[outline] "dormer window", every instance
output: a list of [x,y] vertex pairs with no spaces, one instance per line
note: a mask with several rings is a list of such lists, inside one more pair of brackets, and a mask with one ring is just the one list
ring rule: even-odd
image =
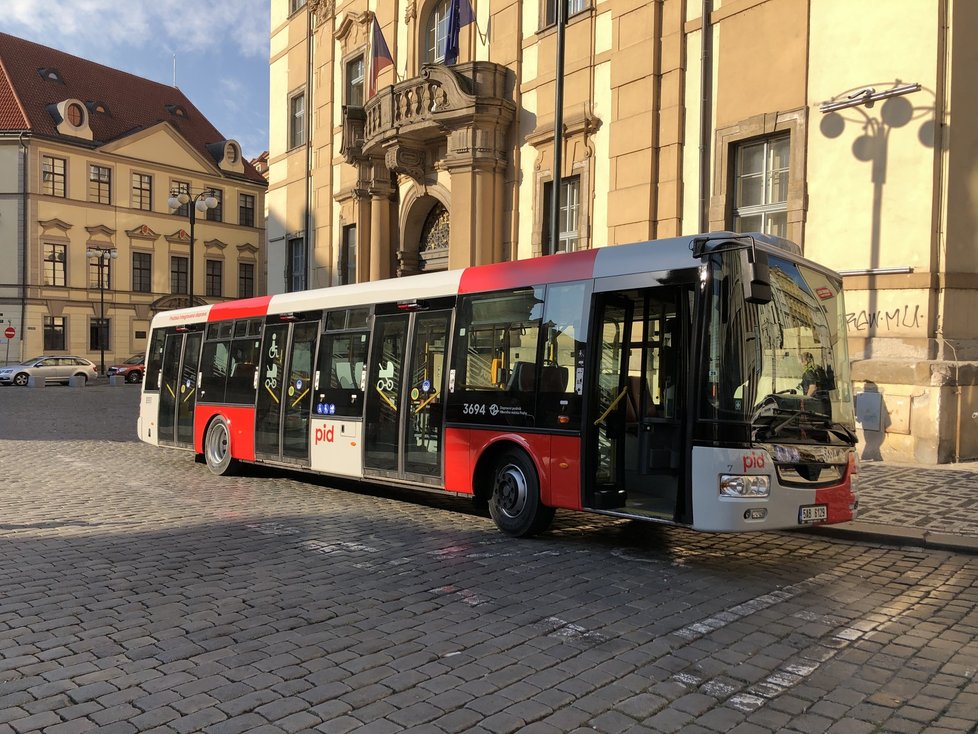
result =
[[172,115],[179,118],[187,119],[188,115],[186,110],[183,106],[179,105],[171,104],[166,105],[166,110]]
[[64,82],[60,74],[56,68],[49,67],[38,68],[37,72],[42,79],[55,83],[64,84]]
[[226,159],[228,163],[235,163],[239,160],[239,155],[238,150],[236,145],[232,143],[228,143],[226,150]]
[[106,104],[101,101],[89,101],[85,103],[87,107],[91,112],[94,112],[106,115],[110,115],[109,111]]

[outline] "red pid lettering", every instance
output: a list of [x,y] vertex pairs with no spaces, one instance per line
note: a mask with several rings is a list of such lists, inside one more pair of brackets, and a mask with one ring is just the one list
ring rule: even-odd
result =
[[314,442],[317,446],[321,443],[333,443],[335,435],[335,426],[330,426],[328,427],[320,426],[315,429],[314,438]]
[[743,461],[743,471],[746,472],[751,469],[765,469],[765,453],[752,453],[750,454],[746,454],[742,457]]

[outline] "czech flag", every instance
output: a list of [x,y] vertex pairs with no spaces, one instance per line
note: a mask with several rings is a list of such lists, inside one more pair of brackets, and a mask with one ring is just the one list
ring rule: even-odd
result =
[[375,16],[373,20],[372,37],[371,67],[369,91],[369,96],[375,96],[377,89],[377,78],[380,71],[387,66],[392,66],[394,62],[391,53]]
[[473,9],[469,0],[450,0],[448,31],[444,61],[445,65],[453,65],[458,62],[459,52],[459,37],[461,28],[475,21]]

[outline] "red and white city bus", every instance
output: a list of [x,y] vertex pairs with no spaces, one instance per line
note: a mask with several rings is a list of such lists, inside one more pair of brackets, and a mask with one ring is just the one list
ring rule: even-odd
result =
[[852,520],[857,508],[855,442],[841,277],[802,257],[796,244],[764,235],[723,232],[598,249],[402,278],[199,306],[159,313],[153,320],[138,428],[142,441],[202,453],[211,472],[225,475],[244,461],[361,480],[451,492],[486,502],[499,529],[516,537],[546,530],[557,507],[718,531],[769,530]]

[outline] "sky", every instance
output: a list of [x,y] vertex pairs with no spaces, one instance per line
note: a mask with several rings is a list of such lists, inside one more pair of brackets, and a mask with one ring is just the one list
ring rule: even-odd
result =
[[252,159],[268,148],[268,102],[270,0],[98,0],[0,0],[0,31],[168,85],[174,82],[174,56],[176,85],[227,139],[238,140],[245,156]]

